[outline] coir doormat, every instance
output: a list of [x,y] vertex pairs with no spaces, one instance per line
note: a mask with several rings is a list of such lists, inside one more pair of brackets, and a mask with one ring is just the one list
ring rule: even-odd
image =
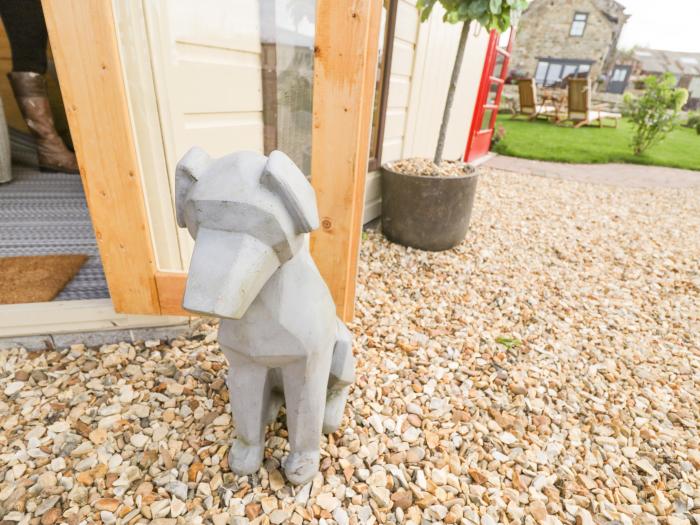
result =
[[39,302],[45,302],[53,300],[78,272],[87,259],[87,255],[74,255],[55,255],[4,257],[0,258],[0,304],[13,304]]

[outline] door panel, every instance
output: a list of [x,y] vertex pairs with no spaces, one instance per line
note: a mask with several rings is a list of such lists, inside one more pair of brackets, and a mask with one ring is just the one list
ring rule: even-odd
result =
[[626,66],[615,66],[607,86],[607,92],[612,93],[621,94],[625,91],[629,79],[629,75],[631,70],[631,66]]
[[[260,18],[258,0],[244,0],[233,2],[226,0],[201,0],[197,2],[186,0],[142,0],[145,13],[168,171],[172,187],[177,160],[193,145],[201,147],[214,157],[221,156],[236,150],[263,151],[263,130],[261,72]],[[194,245],[186,229],[179,229],[178,235],[182,258],[186,268]]]
[[495,31],[491,32],[476,103],[470,132],[464,157],[465,161],[470,162],[484,155],[489,151],[503,88],[508,71],[508,67],[515,31],[512,27],[506,32],[500,35]]
[[[223,155],[235,149],[249,149],[262,152],[262,103],[260,25],[258,0],[243,0],[236,2],[225,0],[208,0],[193,2],[186,0],[159,0],[145,2],[153,63],[156,67],[156,86],[164,129],[170,129],[168,158],[172,175],[175,162],[193,145],[192,138],[197,137],[197,144],[214,156]],[[236,138],[223,145],[220,138],[223,133]]]

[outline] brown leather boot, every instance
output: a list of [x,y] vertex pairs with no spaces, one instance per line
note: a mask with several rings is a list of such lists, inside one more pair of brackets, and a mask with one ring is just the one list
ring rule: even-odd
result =
[[22,114],[32,134],[36,140],[39,164],[41,171],[54,171],[68,173],[79,173],[78,166],[75,154],[68,149],[63,141],[56,131],[48,97],[45,78],[40,74],[32,72],[10,72],[8,77]]

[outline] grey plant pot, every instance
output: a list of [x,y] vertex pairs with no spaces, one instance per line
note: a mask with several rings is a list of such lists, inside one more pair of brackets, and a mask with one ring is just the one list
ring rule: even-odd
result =
[[449,249],[462,242],[468,230],[479,173],[475,170],[461,177],[429,177],[397,173],[383,165],[381,176],[382,200],[382,231],[390,241],[415,248],[431,251],[441,251]]

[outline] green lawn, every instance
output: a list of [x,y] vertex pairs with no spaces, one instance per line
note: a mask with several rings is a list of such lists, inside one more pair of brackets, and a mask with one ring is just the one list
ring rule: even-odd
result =
[[635,156],[631,150],[632,127],[629,122],[623,119],[617,128],[590,126],[575,129],[569,126],[558,126],[544,120],[528,121],[522,118],[512,119],[510,115],[503,114],[498,116],[497,125],[505,127],[505,136],[492,150],[501,154],[523,158],[573,163],[607,163],[614,162],[664,166],[700,170],[700,136],[694,130],[682,127],[669,134],[663,141],[649,149],[642,156]]

